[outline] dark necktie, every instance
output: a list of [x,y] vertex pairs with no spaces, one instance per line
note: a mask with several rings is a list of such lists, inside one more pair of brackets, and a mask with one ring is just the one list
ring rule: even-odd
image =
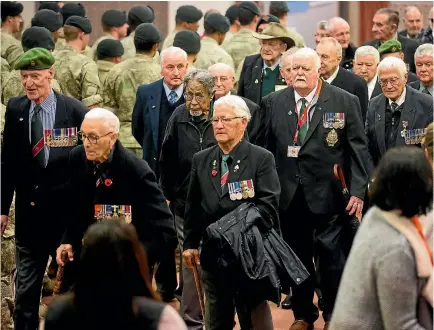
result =
[[430,95],[430,94],[427,88],[424,88],[422,91],[422,93]]
[[169,94],[168,100],[171,105],[175,104],[176,102],[177,97],[177,93],[173,90],[171,90],[171,92]]
[[33,115],[31,119],[31,138],[32,154],[35,160],[40,167],[45,167],[44,141],[43,132],[43,126],[40,113],[43,108],[39,105],[35,105]]
[[[301,144],[303,143],[307,133],[308,127],[308,119],[299,129],[299,140]],[[307,105],[307,100],[304,98],[302,98],[300,99],[302,103],[299,113],[299,118],[301,118],[303,114],[306,109]]]
[[229,170],[227,162],[229,155],[224,155],[222,156],[221,167],[221,174],[222,172],[221,179],[221,186],[222,192],[223,192],[225,184],[226,184],[229,174]]
[[398,104],[394,102],[392,102],[391,105],[391,110],[393,114],[397,109],[398,107]]

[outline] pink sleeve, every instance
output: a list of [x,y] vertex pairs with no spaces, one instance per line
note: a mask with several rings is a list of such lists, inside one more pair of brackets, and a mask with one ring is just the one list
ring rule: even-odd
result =
[[158,330],[187,330],[187,328],[184,322],[180,316],[175,310],[175,309],[170,306],[167,305],[163,310],[161,314],[158,326]]

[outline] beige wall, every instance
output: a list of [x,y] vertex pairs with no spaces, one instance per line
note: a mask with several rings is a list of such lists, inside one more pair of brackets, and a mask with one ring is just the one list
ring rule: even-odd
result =
[[22,1],[23,7],[24,7],[22,15],[24,22],[24,29],[25,29],[31,26],[31,20],[34,15],[36,11],[36,10],[39,6],[36,1]]

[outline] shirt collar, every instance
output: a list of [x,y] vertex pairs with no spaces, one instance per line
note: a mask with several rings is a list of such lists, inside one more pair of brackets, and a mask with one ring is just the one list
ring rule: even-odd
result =
[[310,104],[312,101],[314,97],[318,87],[318,82],[317,84],[313,90],[305,97],[301,96],[294,88],[295,99],[296,105],[300,99],[305,98],[308,103]]
[[425,87],[422,83],[421,81],[420,84],[419,91],[423,91],[425,88],[429,91],[431,96],[433,95],[433,90],[434,85],[432,85],[429,87]]
[[339,71],[339,66],[338,66],[333,74],[327,79],[326,80],[327,83],[331,84],[333,82],[337,75]]
[[377,73],[373,78],[372,80],[367,83],[368,88],[375,88],[376,82],[377,84],[378,77]]
[[108,157],[104,162],[100,163],[98,163],[94,162],[95,167],[98,168],[99,171],[103,173],[106,172],[106,171],[108,167],[111,163],[113,159],[114,150],[115,148],[115,144],[112,148]]
[[389,103],[390,106],[393,102],[395,103],[399,106],[400,106],[404,103],[406,95],[406,87],[404,87],[404,89],[401,95],[396,101],[392,101],[391,99],[388,99]]
[[[184,84],[182,84],[175,89],[172,89],[176,92],[178,99],[182,96],[184,89]],[[163,86],[167,97],[169,97],[170,92],[172,91],[163,80]]]
[[264,60],[263,63],[263,70],[265,71],[266,68],[269,68],[274,71],[276,67],[280,64],[280,60],[282,58],[279,58],[279,60],[274,63],[271,67],[266,64]]
[[[46,112],[46,113],[50,113],[52,110],[52,109],[51,105],[56,102],[56,98],[52,89],[51,90],[48,96],[38,105],[41,106],[42,110]],[[33,101],[31,101],[31,109],[30,113],[33,113],[36,103]]]

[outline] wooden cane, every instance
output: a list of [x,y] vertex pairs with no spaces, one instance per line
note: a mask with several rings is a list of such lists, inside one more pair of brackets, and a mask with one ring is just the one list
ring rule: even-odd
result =
[[[56,284],[53,293],[54,297],[55,296],[59,295],[61,290],[61,286],[64,274],[64,266],[59,266],[58,269],[56,276]],[[69,260],[67,251],[62,251],[61,255],[61,259],[64,264],[66,264]]]
[[198,270],[197,265],[195,261],[193,261],[193,270],[196,287],[199,299],[200,305],[201,310],[203,318],[205,319],[205,309],[203,293],[202,285]]

